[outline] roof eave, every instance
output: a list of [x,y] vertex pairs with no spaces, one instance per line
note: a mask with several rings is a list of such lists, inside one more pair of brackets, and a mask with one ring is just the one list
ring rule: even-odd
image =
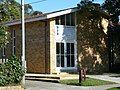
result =
[[[25,20],[25,23],[37,21],[44,20],[46,20],[48,18],[45,16],[41,17],[40,17],[28,19]],[[16,20],[18,21],[8,22],[7,21],[6,26],[11,26],[21,24],[21,20]]]

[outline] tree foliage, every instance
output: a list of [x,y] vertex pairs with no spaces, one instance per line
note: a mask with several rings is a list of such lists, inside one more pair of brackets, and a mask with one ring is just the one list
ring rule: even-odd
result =
[[111,21],[114,23],[118,23],[119,18],[118,17],[120,14],[120,0],[105,0],[105,2],[103,4],[102,8],[108,12],[111,16]]
[[43,14],[41,11],[34,11],[33,7],[29,4],[25,4],[25,15],[26,17],[31,16]]
[[109,24],[108,31],[108,35],[109,49],[109,63],[110,61],[109,66],[111,70],[112,71],[116,71],[118,70],[119,72],[120,67],[119,69],[120,61],[120,25],[118,25],[120,12],[120,0],[105,0],[105,2],[103,4],[102,8],[108,12],[110,16],[109,20],[111,21],[111,24]]
[[20,9],[18,7],[18,3],[14,0],[1,0],[0,3],[0,25],[1,23],[0,28],[0,47],[4,46],[7,42],[7,33],[6,31],[7,27],[3,24],[6,22],[20,17]]
[[11,56],[6,63],[1,64],[0,67],[0,86],[4,86],[13,85],[20,84],[25,71],[24,70],[21,65],[21,63],[20,59],[15,56]]
[[[7,28],[4,24],[5,22],[13,20],[18,19],[21,17],[21,4],[19,3],[15,0],[0,0],[0,24],[1,22],[0,29],[0,47],[4,46],[7,42],[7,34],[6,30]],[[39,14],[42,14],[42,12],[38,11],[34,11],[32,6],[28,4],[25,4],[25,17],[31,16]]]
[[[106,35],[103,30],[103,28],[101,24],[102,19],[105,18],[104,15],[104,13],[101,8],[99,4],[97,3],[93,3],[93,0],[92,1],[88,0],[83,0],[78,4],[78,8],[80,9],[77,16],[78,20],[77,24],[78,22],[77,36],[81,38],[77,38],[78,42],[78,54],[80,62],[81,65],[79,66],[86,67],[88,68],[88,72],[91,73],[101,73],[106,70],[107,65],[106,65],[108,60],[107,59],[107,50],[106,43],[107,39]],[[99,62],[100,61],[102,62]]]

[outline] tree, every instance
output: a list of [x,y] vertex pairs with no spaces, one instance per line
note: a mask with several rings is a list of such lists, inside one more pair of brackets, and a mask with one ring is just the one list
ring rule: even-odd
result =
[[17,5],[18,5],[15,0],[1,0],[0,3],[0,24],[1,22],[0,29],[0,47],[3,47],[7,42],[7,34],[6,30],[7,28],[4,23],[6,22],[17,18],[20,17],[20,12],[18,11],[20,11]]
[[113,23],[118,23],[119,18],[118,17],[120,14],[120,0],[105,0],[105,1],[102,6],[102,8],[108,12],[111,16],[111,18],[110,18]]
[[25,15],[26,17],[31,16],[43,14],[41,11],[34,11],[32,6],[29,4],[25,4]]
[[35,15],[39,15],[44,14],[40,11],[33,11],[32,16]]
[[119,18],[120,12],[120,0],[105,0],[105,1],[102,6],[102,8],[108,12],[110,16],[109,20],[110,20],[111,23],[109,24],[108,31],[108,38],[109,46],[108,44],[109,50],[109,67],[111,71],[115,71],[118,70],[119,72],[120,67],[119,69],[120,61],[120,25],[118,25]]
[[[93,0],[82,0],[78,5],[78,9],[80,9],[77,16],[78,20],[77,24],[78,24],[77,34],[78,38],[77,37],[78,43],[78,55],[80,59],[79,58],[80,66],[83,67],[87,67],[89,73],[102,73],[104,69],[105,72],[106,71],[107,63],[108,60],[107,57],[107,39],[106,33],[104,33],[103,28],[101,24],[103,18],[107,18],[107,17],[106,13],[102,10],[100,4],[96,3],[93,3]],[[98,61],[100,60],[101,62]]]

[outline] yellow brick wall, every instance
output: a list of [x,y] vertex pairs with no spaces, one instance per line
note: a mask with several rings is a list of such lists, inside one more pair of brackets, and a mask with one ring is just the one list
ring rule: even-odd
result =
[[56,48],[55,35],[55,20],[54,19],[50,19],[50,73],[56,73]]
[[[40,21],[36,22],[26,23],[25,27],[26,33],[26,56],[27,72],[30,73],[50,73],[50,62],[49,55],[50,57],[49,53],[50,54],[49,52],[50,48],[49,44],[50,40],[49,35],[50,37],[49,32],[49,25],[47,26],[45,26],[45,22],[41,22]],[[12,30],[15,30],[16,34],[16,55],[19,57],[21,57],[21,35],[22,37],[21,32],[21,25],[14,25],[16,26],[12,26],[9,28],[10,36],[11,37],[12,37],[12,33],[11,35]],[[10,38],[9,41],[10,41],[8,45],[7,46],[8,48],[6,49],[10,51],[7,54],[8,58],[12,53],[12,38]]]

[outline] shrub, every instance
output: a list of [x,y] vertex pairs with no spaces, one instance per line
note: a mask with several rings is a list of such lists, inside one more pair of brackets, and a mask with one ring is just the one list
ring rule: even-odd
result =
[[22,78],[24,74],[24,71],[22,67],[20,59],[13,55],[13,56],[10,57],[7,62],[1,65],[0,66],[0,86],[13,85],[22,83],[21,82]]

